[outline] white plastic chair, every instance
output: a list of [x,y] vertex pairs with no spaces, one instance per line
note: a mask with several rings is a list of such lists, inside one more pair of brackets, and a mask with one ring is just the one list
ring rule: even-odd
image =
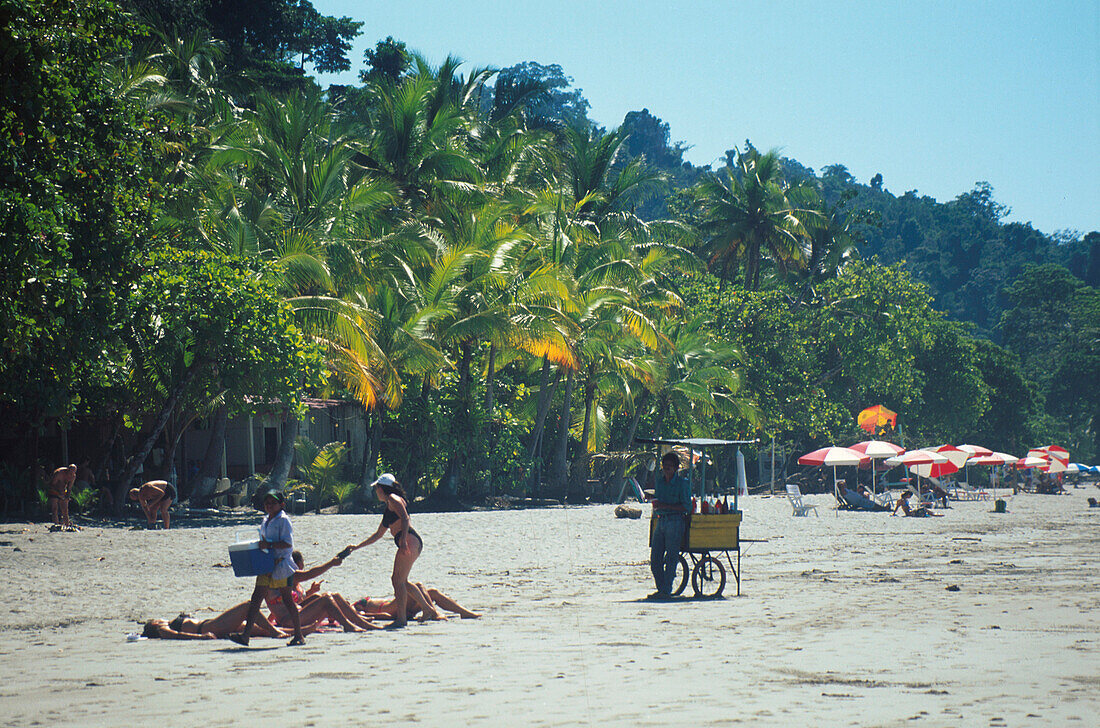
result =
[[797,484],[789,483],[786,485],[787,495],[793,509],[793,516],[807,516],[811,509],[817,516],[817,506],[813,504],[807,504],[803,502],[799,486]]

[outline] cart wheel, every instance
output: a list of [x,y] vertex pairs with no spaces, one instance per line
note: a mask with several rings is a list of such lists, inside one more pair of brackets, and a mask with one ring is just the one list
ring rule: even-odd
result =
[[673,580],[673,587],[672,596],[680,596],[684,591],[688,582],[690,570],[686,559],[681,553],[679,560],[676,574]]
[[726,581],[726,575],[723,566],[719,560],[707,554],[696,565],[692,574],[692,585],[696,597],[716,597],[722,594]]

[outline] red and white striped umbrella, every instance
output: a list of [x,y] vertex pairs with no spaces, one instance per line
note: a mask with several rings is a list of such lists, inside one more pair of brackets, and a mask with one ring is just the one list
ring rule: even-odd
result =
[[971,461],[972,463],[975,456],[989,456],[993,454],[993,451],[989,449],[978,445],[964,444],[957,447],[960,450],[969,453],[971,457]]
[[1015,463],[1020,459],[1012,455],[1000,452],[993,452],[988,455],[981,455],[970,458],[967,464],[984,465],[999,465]]
[[942,463],[947,462],[947,458],[941,454],[930,450],[919,449],[907,451],[901,454],[887,459],[885,463],[892,466],[907,466]]
[[1029,455],[1027,457],[1020,459],[1014,464],[1017,469],[1026,469],[1036,467],[1041,467],[1048,464],[1048,460],[1046,459]]
[[929,449],[940,454],[947,458],[946,459],[958,467],[956,469],[962,468],[970,457],[971,453],[949,444],[945,444]]
[[806,454],[798,458],[798,463],[804,465],[843,466],[857,465],[868,456],[851,448],[833,446],[822,448]]
[[[850,448],[862,453],[873,460],[885,459],[896,456],[905,452],[905,449],[890,442],[878,440],[871,440],[858,443]],[[877,479],[875,469],[872,467],[872,494],[877,493]]]
[[905,452],[905,448],[889,442],[880,440],[869,440],[852,445],[850,449],[857,451],[872,459],[880,459],[892,457],[899,455]]

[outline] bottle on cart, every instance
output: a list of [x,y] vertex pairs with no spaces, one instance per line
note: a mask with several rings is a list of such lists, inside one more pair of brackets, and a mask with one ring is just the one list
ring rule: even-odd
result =
[[722,513],[727,514],[729,513],[728,496],[723,496],[722,507]]
[[710,514],[710,505],[709,500],[705,495],[701,505],[701,514]]
[[691,504],[691,513],[693,514],[697,512],[697,502],[695,497],[692,497]]

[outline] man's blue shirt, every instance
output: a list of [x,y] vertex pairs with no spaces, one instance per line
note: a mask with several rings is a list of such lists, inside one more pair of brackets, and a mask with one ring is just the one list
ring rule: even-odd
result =
[[[668,481],[664,480],[663,473],[656,478],[654,497],[656,501],[672,504],[679,503],[684,507],[683,514],[691,511],[691,487],[688,478],[678,474]],[[665,508],[655,507],[655,513],[678,513],[676,511]]]

